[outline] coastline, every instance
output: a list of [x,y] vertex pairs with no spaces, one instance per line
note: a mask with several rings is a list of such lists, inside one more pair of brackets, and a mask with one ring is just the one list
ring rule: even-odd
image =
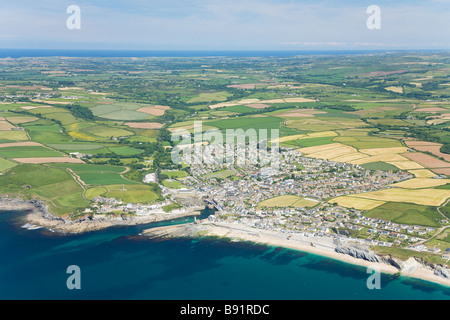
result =
[[[439,284],[450,288],[450,279],[443,276],[435,275],[440,266],[433,267],[422,263],[413,258],[403,261],[391,257],[377,256],[375,253],[346,246],[341,247],[343,253],[337,252],[338,245],[329,238],[319,238],[296,236],[267,230],[257,229],[237,224],[203,221],[196,223],[159,227],[144,230],[140,235],[151,238],[183,238],[216,237],[229,238],[235,241],[245,241],[260,244],[287,248],[326,257],[343,262],[368,268],[376,268],[381,272],[387,274],[399,274],[406,277],[415,278]],[[148,216],[116,217],[111,217],[96,219],[92,218],[73,221],[55,216],[48,212],[48,209],[44,202],[37,200],[25,200],[18,198],[0,197],[0,209],[6,211],[29,211],[23,218],[23,223],[29,226],[30,230],[37,227],[61,234],[79,234],[101,230],[116,226],[131,226],[164,221],[201,215],[200,211],[194,211],[176,214],[156,214]],[[450,274],[449,270],[445,268],[445,273]]]
[[201,212],[195,210],[182,213],[166,214],[154,214],[146,216],[130,216],[124,217],[120,216],[96,218],[92,217],[74,221],[55,216],[49,212],[47,207],[44,202],[37,200],[25,200],[18,198],[0,197],[0,210],[7,211],[29,211],[22,218],[24,225],[28,225],[31,229],[37,227],[61,234],[80,234],[90,232],[97,231],[116,226],[133,226],[137,225],[164,221],[201,215]]
[[[190,238],[207,237],[211,236],[214,237],[229,238],[235,241],[244,241],[254,243],[287,248],[326,257],[343,262],[368,268],[375,268],[383,273],[392,275],[397,274],[407,277],[423,280],[444,286],[450,288],[450,279],[435,274],[435,270],[430,267],[423,264],[413,258],[403,261],[389,257],[381,257],[369,252],[364,258],[357,258],[348,254],[336,252],[337,245],[330,240],[304,237],[291,237],[288,240],[288,235],[266,230],[253,229],[249,227],[233,225],[235,224],[201,222],[203,223],[171,226],[148,229],[144,231],[141,235],[146,237],[155,238],[167,237],[170,238],[185,237]],[[373,257],[375,261],[368,261]],[[379,261],[376,262],[377,257]]]

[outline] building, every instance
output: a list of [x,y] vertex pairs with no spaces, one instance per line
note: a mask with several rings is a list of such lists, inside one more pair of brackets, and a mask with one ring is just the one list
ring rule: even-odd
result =
[[153,173],[150,173],[145,176],[143,180],[144,183],[157,183],[158,181],[158,177],[157,172]]

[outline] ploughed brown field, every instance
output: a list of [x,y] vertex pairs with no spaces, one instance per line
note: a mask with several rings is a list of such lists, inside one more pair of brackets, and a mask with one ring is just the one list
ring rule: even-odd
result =
[[76,164],[80,163],[84,163],[82,160],[74,158],[62,157],[50,157],[46,158],[20,158],[12,159],[15,161],[20,163],[33,164],[54,163],[76,163]]
[[435,173],[440,174],[441,174],[445,175],[450,176],[450,168],[441,168],[437,169],[432,169]]
[[251,89],[251,90],[255,89],[256,85],[257,84],[241,84],[239,85],[230,85],[226,86],[229,88],[246,89]]
[[131,128],[142,129],[159,129],[163,127],[163,124],[159,123],[135,123],[127,122],[129,123],[125,123],[125,125]]
[[164,115],[166,111],[172,109],[168,106],[161,106],[157,105],[157,106],[150,107],[146,107],[136,110],[139,112],[145,113],[156,116],[160,116]]
[[0,148],[13,147],[31,146],[42,146],[42,144],[35,142],[27,141],[29,142],[18,142],[6,143],[2,143],[0,144]]
[[429,142],[419,141],[405,141],[406,144],[410,147],[418,151],[425,152],[429,152],[433,154],[450,162],[450,154],[445,154],[440,151],[440,149],[442,146],[442,144]]
[[422,153],[417,153],[419,152],[415,153],[410,153],[402,154],[402,156],[407,157],[407,158],[420,164],[427,168],[433,168],[431,169],[440,168],[450,168],[450,163],[437,159],[429,155]]

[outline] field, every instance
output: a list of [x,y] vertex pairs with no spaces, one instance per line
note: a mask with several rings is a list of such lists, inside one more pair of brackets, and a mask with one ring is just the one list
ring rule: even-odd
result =
[[159,199],[159,196],[153,191],[151,187],[144,185],[126,185],[121,184],[117,185],[107,185],[88,189],[86,193],[86,198],[91,199],[101,196],[109,198],[114,198],[121,201],[125,203],[140,203],[145,204],[152,203]]
[[435,207],[426,206],[407,203],[388,202],[363,214],[366,216],[375,219],[381,219],[387,221],[391,221],[398,224],[407,224],[434,227],[436,228],[441,226],[439,221],[443,218],[437,211]]
[[340,197],[330,200],[329,203],[336,203],[341,206],[348,208],[351,208],[361,210],[370,210],[379,206],[385,203],[385,201],[370,199],[359,198],[352,196],[342,196],[344,197]]
[[167,176],[171,179],[185,178],[189,175],[184,171],[163,171],[162,174]]
[[400,170],[395,166],[394,165],[383,162],[371,162],[373,163],[368,163],[361,165],[361,166],[367,170],[371,170],[376,171],[376,170],[383,171],[391,171],[395,172]]
[[140,154],[144,151],[141,150],[126,146],[123,146],[119,147],[110,147],[108,148],[110,151],[115,153],[119,155],[127,156],[131,156]]
[[186,187],[180,182],[176,180],[171,179],[167,179],[162,181],[162,185],[168,188],[173,189],[181,189]]
[[437,175],[429,170],[425,169],[420,169],[416,170],[409,170],[407,171],[415,175],[416,178],[432,178],[436,176]]
[[131,128],[144,129],[160,129],[164,126],[162,125],[164,124],[151,122],[143,123],[136,123],[127,122],[127,123],[123,124]]
[[429,155],[422,153],[409,153],[404,156],[422,165],[426,168],[450,168],[450,163],[445,162],[441,160],[435,158]]
[[223,170],[221,171],[215,172],[207,174],[202,176],[202,178],[206,180],[215,178],[216,179],[223,179],[236,175],[236,174],[234,171],[230,170]]
[[148,113],[140,111],[136,111],[145,107],[145,105],[133,103],[115,103],[108,105],[99,105],[93,108],[92,111],[95,116],[107,119],[114,120],[126,120],[124,121],[141,120],[146,119],[149,115]]
[[115,166],[102,165],[72,164],[56,164],[52,166],[63,168],[67,168],[75,172],[85,184],[90,185],[101,185],[136,184],[136,182],[130,181],[125,179],[121,177],[120,173],[125,171],[125,167]]
[[0,131],[8,131],[10,130],[15,127],[9,123],[10,122],[0,120]]
[[23,141],[27,141],[28,139],[26,132],[22,131],[0,131],[0,142],[10,142]]
[[258,204],[258,207],[278,207],[282,208],[287,207],[313,207],[319,203],[318,201],[310,199],[305,199],[297,196],[291,195],[284,195],[286,196],[281,196],[266,200]]
[[19,146],[15,147],[4,147],[0,149],[0,154],[5,157],[13,159],[16,158],[32,158],[55,157],[60,157],[63,155],[60,153],[52,150],[41,146]]
[[70,152],[85,151],[89,151],[101,149],[103,148],[103,145],[99,144],[91,143],[67,143],[63,144],[48,144],[49,147],[59,150]]
[[134,133],[123,129],[101,125],[97,125],[84,129],[82,129],[82,133],[83,132],[94,135],[98,137],[107,138],[116,137],[125,137],[132,136],[135,134]]
[[231,94],[225,91],[221,91],[223,92],[205,93],[201,93],[200,95],[189,100],[188,103],[204,103],[217,102],[221,102],[225,101],[229,98],[228,97],[232,96]]
[[49,207],[50,211],[59,215],[70,213],[77,209],[84,208],[90,203],[82,199],[82,189],[73,179],[71,175],[63,169],[55,168],[50,168],[38,165],[26,164],[24,165],[19,165],[11,169],[10,174],[2,176],[0,176],[0,188],[5,192],[18,194],[25,198],[36,197],[45,201]]
[[76,164],[85,163],[81,160],[76,158],[62,157],[47,157],[49,158],[44,157],[40,157],[38,158],[15,158],[14,160],[21,163],[36,164],[57,163],[74,163]]
[[15,167],[17,164],[17,163],[1,158],[0,159],[0,173],[2,173],[6,171],[11,168]]
[[386,201],[397,202],[404,202],[428,206],[439,206],[443,204],[450,196],[450,190],[428,189],[406,189],[395,188],[391,189],[377,191],[353,195],[352,197],[367,199],[372,200]]
[[417,178],[413,179],[394,184],[393,186],[399,188],[414,189],[418,189],[431,188],[445,185],[449,183],[450,183],[450,179],[440,179],[420,178]]
[[161,116],[165,114],[167,110],[169,110],[172,108],[168,106],[162,106],[158,105],[156,106],[151,107],[149,106],[143,107],[137,110],[139,112],[145,113],[152,116]]
[[438,157],[442,158],[446,161],[450,161],[450,155],[440,152],[440,148],[442,147],[442,144],[422,141],[415,141],[409,140],[411,141],[405,141],[406,144],[410,147],[418,151],[425,152],[429,152]]

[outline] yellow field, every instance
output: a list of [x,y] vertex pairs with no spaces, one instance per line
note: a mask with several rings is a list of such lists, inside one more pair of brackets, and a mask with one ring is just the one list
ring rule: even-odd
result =
[[320,132],[307,134],[303,134],[288,136],[283,137],[279,138],[279,143],[284,142],[296,140],[307,139],[313,138],[332,137],[337,136],[337,133],[333,131],[327,131],[323,132]]
[[10,123],[17,124],[27,123],[32,122],[38,120],[38,118],[36,117],[30,116],[26,116],[24,117],[8,117],[7,119]]
[[[279,138],[279,143],[290,141],[301,139],[303,139],[308,136],[304,134],[298,134],[300,135],[287,136]],[[273,143],[273,140],[270,142]]]
[[266,200],[259,203],[258,207],[277,207],[281,208],[290,207],[312,207],[318,204],[318,201],[317,201],[310,199],[303,199],[297,196],[291,195],[284,195],[286,196],[281,196]]
[[336,132],[332,131],[323,131],[325,132],[321,132],[311,133],[307,134],[308,138],[315,138],[330,137],[334,137],[339,135]]
[[383,201],[367,199],[366,199],[349,196],[342,196],[344,197],[340,197],[330,200],[329,203],[336,203],[341,206],[348,208],[353,208],[359,210],[370,210],[379,206],[387,202]]
[[425,169],[419,169],[415,170],[409,170],[407,171],[415,175],[416,178],[432,178],[436,176],[437,175],[429,170]]
[[395,166],[401,170],[421,169],[425,168],[424,167],[417,163],[413,161],[397,161],[393,162],[386,162]]
[[287,103],[302,103],[311,102],[315,102],[315,100],[306,98],[287,98],[283,100]]
[[8,131],[10,130],[15,127],[13,126],[8,122],[6,121],[0,121],[0,130],[3,131]]
[[417,189],[430,188],[445,185],[449,183],[450,183],[450,179],[441,179],[421,178],[416,178],[412,179],[391,185],[398,188]]
[[328,160],[345,155],[354,154],[358,154],[357,150],[355,148],[348,146],[343,146],[341,147],[335,148],[315,153],[311,154],[309,154],[309,157],[320,159],[324,159]]
[[332,161],[341,162],[351,163],[353,161],[359,160],[365,158],[369,158],[365,155],[360,153],[351,153],[353,154],[349,154],[341,156],[331,159]]
[[360,165],[368,163],[377,162],[383,162],[406,161],[404,162],[410,161],[410,160],[401,156],[397,154],[383,154],[385,155],[372,156],[364,158],[359,159],[351,162],[353,164]]
[[318,146],[304,148],[297,150],[300,151],[302,153],[307,154],[311,154],[324,151],[327,150],[329,150],[341,147],[346,147],[346,145],[339,143],[332,143],[334,144],[330,144]]
[[393,148],[383,148],[367,149],[363,149],[359,150],[360,152],[365,153],[372,156],[382,155],[389,154],[395,154],[404,153],[408,152],[408,148],[404,147],[395,147]]
[[404,92],[402,87],[390,86],[392,87],[386,87],[385,90],[386,90],[397,93],[402,93]]
[[421,205],[434,206],[439,206],[443,204],[450,196],[450,190],[428,189],[408,189],[392,188],[394,189],[389,189],[366,193],[353,195],[352,197],[383,201],[402,202],[412,203]]

